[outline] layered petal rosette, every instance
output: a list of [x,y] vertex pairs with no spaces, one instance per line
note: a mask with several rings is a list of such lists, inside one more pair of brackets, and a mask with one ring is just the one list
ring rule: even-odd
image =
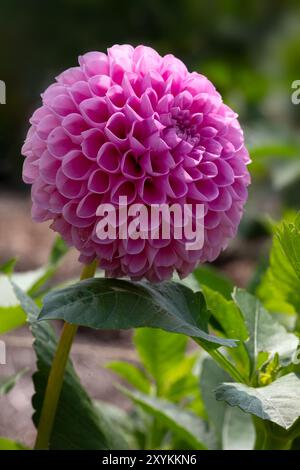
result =
[[[36,110],[30,120],[31,125],[22,152],[25,156],[23,175],[24,181],[32,185],[32,218],[40,222],[52,220],[51,229],[60,233],[67,243],[79,249],[81,262],[90,262],[97,257],[107,276],[120,277],[127,276],[133,279],[147,278],[152,281],[169,279],[176,270],[181,277],[187,276],[198,264],[214,260],[236,234],[247,196],[247,189],[250,179],[247,167],[249,156],[244,144],[244,137],[235,113],[223,103],[221,97],[209,80],[198,73],[189,73],[184,64],[172,55],[161,56],[154,50],[145,46],[114,45],[105,53],[91,52],[79,57],[79,66],[67,70],[57,77],[55,82],[42,95],[42,106]],[[204,243],[201,249],[188,251],[184,239],[174,238],[172,230],[169,239],[159,237],[100,239],[97,234],[97,227],[102,217],[97,211],[101,204],[111,204],[120,212],[119,199],[126,195],[128,205],[139,204],[149,207],[159,204],[204,204]],[[122,228],[118,218],[117,232]],[[146,231],[153,228],[150,223]]]

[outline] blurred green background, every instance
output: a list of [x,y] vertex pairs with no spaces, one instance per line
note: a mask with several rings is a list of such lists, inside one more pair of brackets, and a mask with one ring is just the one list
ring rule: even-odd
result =
[[[189,68],[205,74],[214,82],[228,104],[240,114],[253,161],[252,172],[255,185],[255,193],[259,194],[260,206],[268,212],[277,211],[279,206],[299,206],[300,160],[298,132],[300,120],[300,107],[291,103],[291,83],[300,77],[300,5],[298,0],[247,1],[221,0],[200,1],[196,0],[42,0],[2,0],[0,10],[0,79],[7,83],[7,105],[0,105],[0,188],[26,189],[21,180],[22,158],[19,151],[28,126],[28,118],[39,102],[39,95],[60,71],[76,63],[78,55],[90,50],[103,50],[115,43],[147,44],[153,46],[162,54],[171,52],[186,62]],[[255,209],[256,202],[249,201],[249,212]]]

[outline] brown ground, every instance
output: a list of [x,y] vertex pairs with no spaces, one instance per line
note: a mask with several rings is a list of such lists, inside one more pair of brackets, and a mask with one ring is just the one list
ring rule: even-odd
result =
[[[35,370],[35,359],[32,347],[32,338],[27,329],[23,328],[10,333],[3,338],[7,346],[7,366],[0,366],[0,378],[11,374],[25,367],[29,369],[28,373],[23,377],[15,388],[5,397],[0,397],[0,436],[4,436],[19,440],[29,446],[34,443],[35,431],[31,421],[32,408],[31,403],[31,398],[33,391],[30,374]],[[53,232],[49,230],[47,224],[35,224],[30,217],[30,202],[29,198],[8,194],[0,194],[0,264],[12,257],[18,257],[17,270],[21,271],[38,268],[46,261],[54,236]],[[73,349],[72,355],[77,372],[92,397],[127,406],[128,402],[116,390],[114,386],[116,379],[114,375],[102,367],[113,359],[123,359],[134,360],[135,356],[128,333],[102,332],[91,332],[83,329],[78,336]],[[221,268],[239,285],[244,285],[252,275],[254,262],[248,259],[237,261],[230,257],[230,250]],[[59,272],[59,279],[77,275],[80,269],[75,252],[71,251],[67,256],[62,267]],[[234,249],[239,251],[239,246]]]

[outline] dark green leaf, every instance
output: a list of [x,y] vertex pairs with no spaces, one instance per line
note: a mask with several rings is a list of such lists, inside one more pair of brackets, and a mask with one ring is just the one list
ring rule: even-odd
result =
[[199,292],[195,293],[187,287],[181,284],[172,282],[166,282],[156,285],[144,282],[135,283],[123,280],[98,278],[81,282],[61,290],[52,292],[45,297],[39,320],[50,319],[63,319],[68,322],[93,328],[116,329],[125,329],[142,327],[146,326],[195,337],[208,343],[212,347],[225,346],[234,347],[235,341],[221,338],[207,333],[209,315],[203,295]]
[[220,293],[224,297],[228,300],[232,299],[231,298],[231,294],[233,290],[233,285],[231,281],[211,267],[206,266],[202,266],[193,271],[193,275],[197,280],[200,286],[205,286],[216,292]]
[[[50,443],[50,449],[89,449],[94,450],[121,449],[126,448],[126,444],[116,429],[112,428],[108,420],[94,406],[91,400],[82,386],[73,368],[71,361],[68,361],[62,390]],[[53,358],[57,345],[57,340],[53,328],[46,322],[41,323],[35,322],[40,311],[33,300],[15,285],[15,291],[18,298],[31,323],[31,330],[35,339],[34,346],[37,358],[37,371],[33,377],[35,389],[35,394],[33,398],[33,406],[35,411],[33,419],[37,427],[49,373]]]

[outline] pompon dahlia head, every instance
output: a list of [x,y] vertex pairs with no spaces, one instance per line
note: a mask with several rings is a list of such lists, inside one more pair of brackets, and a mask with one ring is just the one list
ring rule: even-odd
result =
[[[169,279],[175,269],[181,277],[185,277],[200,263],[214,260],[235,235],[241,218],[250,180],[247,168],[249,156],[244,144],[244,137],[235,113],[223,103],[220,95],[206,77],[195,72],[189,73],[184,64],[172,55],[161,56],[154,50],[145,46],[114,45],[105,53],[91,52],[79,57],[79,67],[70,68],[57,77],[55,82],[42,95],[42,106],[36,110],[30,120],[31,125],[22,152],[26,156],[23,172],[24,181],[32,185],[32,218],[40,222],[52,220],[51,228],[60,233],[67,243],[79,249],[81,261],[86,263],[98,258],[107,276],[120,277],[127,276],[133,279],[148,278],[151,282]],[[100,219],[96,212],[100,203],[112,203],[118,211],[119,196],[126,196],[129,206],[135,203],[142,203],[148,207],[152,204],[204,204],[204,243],[201,250],[187,250],[182,239],[130,239],[101,240],[97,237],[96,226]]]

